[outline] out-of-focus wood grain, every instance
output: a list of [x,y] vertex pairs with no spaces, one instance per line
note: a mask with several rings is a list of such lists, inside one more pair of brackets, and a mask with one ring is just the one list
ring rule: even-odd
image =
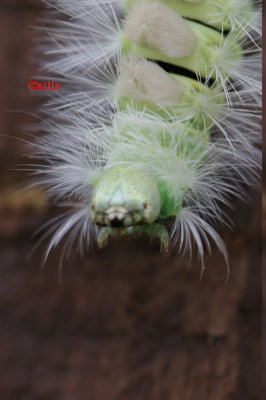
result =
[[[144,240],[126,240],[88,254],[81,262],[74,254],[64,266],[61,284],[59,266],[60,248],[51,255],[45,269],[40,268],[43,245],[28,260],[27,257],[35,242],[29,234],[52,215],[42,198],[33,201],[38,207],[32,206],[32,197],[21,197],[20,206],[7,189],[19,185],[25,174],[18,171],[6,171],[11,166],[23,162],[24,144],[13,137],[26,139],[21,127],[33,121],[31,117],[21,112],[8,113],[4,110],[22,110],[36,113],[37,99],[28,91],[27,84],[36,71],[29,61],[32,31],[29,25],[35,25],[40,12],[40,3],[33,1],[2,1],[0,7],[0,73],[2,94],[0,98],[0,152],[1,158],[0,195],[0,219],[2,224],[0,238],[0,400],[11,400],[258,400],[260,396],[260,354],[261,350],[260,297],[260,263],[259,200],[256,194],[252,206],[236,202],[232,215],[237,224],[234,232],[224,231],[223,235],[229,248],[231,271],[228,283],[224,284],[226,268],[223,258],[217,251],[208,259],[201,283],[199,283],[201,268],[194,259],[190,265],[187,257],[178,257],[173,250],[169,255],[161,254],[156,244],[152,245]],[[12,226],[3,222],[13,221]]]
[[221,256],[216,252],[209,260],[202,283],[198,284],[200,268],[195,266],[188,269],[188,259],[174,256],[160,255],[158,250],[139,241],[113,245],[102,251],[95,252],[82,262],[74,258],[64,267],[62,285],[58,280],[58,266],[54,255],[43,272],[38,269],[39,255],[35,255],[29,262],[20,262],[26,257],[29,246],[26,240],[19,243],[15,252],[13,243],[9,241],[2,250],[1,299],[0,313],[2,317],[0,332],[2,347],[0,385],[4,398],[39,399],[47,398],[66,399],[176,399],[180,398],[205,400],[246,399],[258,399],[260,361],[259,290],[257,256],[258,249],[254,246],[252,251],[247,243],[231,240],[230,251],[232,270],[228,284],[222,282],[225,270]]

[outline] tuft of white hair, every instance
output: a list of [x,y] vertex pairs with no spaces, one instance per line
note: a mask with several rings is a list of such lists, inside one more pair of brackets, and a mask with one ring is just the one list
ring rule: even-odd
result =
[[118,7],[116,3],[109,0],[89,0],[85,2],[80,0],[75,1],[65,0],[43,0],[47,7],[51,8],[50,16],[43,20],[45,27],[41,29],[42,35],[39,35],[39,45],[40,53],[45,56],[43,63],[45,71],[49,71],[68,77],[78,75],[82,76],[102,64],[120,52],[120,41],[121,27],[120,20],[123,15],[122,11]]
[[[206,78],[210,78],[214,74],[216,83],[224,88],[223,89],[228,102],[230,102],[229,88],[238,93],[241,87],[255,94],[259,104],[261,101],[261,82],[262,70],[261,49],[259,45],[259,41],[255,44],[246,37],[243,37],[242,27],[228,33],[225,38],[221,36],[221,44],[214,49],[210,49],[211,55],[209,62],[209,73]],[[236,42],[240,45],[239,50],[236,51]]]
[[137,1],[129,12],[125,21],[124,27],[128,36],[132,41],[141,46],[147,46],[158,49],[167,56],[174,59],[188,56],[192,54],[196,46],[197,37],[183,18],[169,8],[157,1],[147,2]]
[[123,58],[119,64],[119,78],[115,89],[117,94],[117,98],[129,97],[148,102],[158,105],[160,107],[166,107],[175,104],[179,104],[183,89],[181,84],[169,74],[163,70],[160,66],[143,58],[128,57],[130,58]]
[[217,11],[216,13],[211,12],[207,15],[212,18],[214,24],[219,22],[223,26],[230,26],[232,31],[237,31],[242,30],[242,34],[246,35],[248,37],[255,43],[257,42],[258,38],[262,36],[261,23],[261,19],[262,15],[261,8],[262,5],[260,0],[253,0],[251,3],[250,0],[231,0],[231,7],[225,7],[222,1],[218,0],[210,0],[212,4],[216,5]]

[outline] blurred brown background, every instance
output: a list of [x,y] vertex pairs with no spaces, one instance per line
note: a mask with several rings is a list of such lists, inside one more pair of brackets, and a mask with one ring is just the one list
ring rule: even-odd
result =
[[0,400],[257,400],[261,398],[261,285],[260,194],[251,192],[251,205],[235,202],[232,214],[237,227],[233,233],[225,229],[222,233],[229,248],[231,271],[228,284],[223,284],[226,268],[223,258],[216,250],[206,263],[202,281],[199,283],[201,267],[194,258],[190,265],[188,258],[179,256],[173,251],[169,255],[160,253],[159,247],[144,240],[127,240],[90,253],[81,262],[74,253],[63,267],[61,283],[59,268],[60,248],[52,254],[43,270],[41,264],[44,245],[27,258],[37,239],[31,239],[31,234],[55,213],[39,192],[34,191],[17,194],[26,176],[25,172],[9,169],[25,162],[23,139],[28,138],[23,129],[26,125],[38,121],[27,113],[38,113],[39,99],[27,89],[28,81],[37,73],[31,59],[32,27],[41,14],[42,6],[39,0],[0,0],[0,160],[1,164],[0,191]]

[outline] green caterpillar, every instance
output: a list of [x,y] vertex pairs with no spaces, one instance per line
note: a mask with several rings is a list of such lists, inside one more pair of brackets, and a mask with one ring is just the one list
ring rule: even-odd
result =
[[175,244],[179,238],[180,248],[192,250],[192,238],[196,242],[200,256],[204,256],[204,247],[211,251],[209,239],[213,239],[226,256],[224,243],[211,225],[217,221],[224,222],[223,204],[229,205],[231,195],[242,197],[246,184],[253,183],[258,173],[261,155],[258,147],[260,128],[261,77],[260,64],[260,4],[247,0],[132,0],[125,1],[91,0],[83,1],[57,0],[56,4],[45,1],[48,5],[56,8],[66,20],[47,21],[50,37],[47,36],[45,68],[60,76],[62,89],[49,100],[47,105],[49,120],[44,127],[48,133],[35,144],[35,157],[47,160],[45,167],[37,167],[38,180],[57,201],[69,201],[73,211],[54,224],[55,233],[49,247],[48,252],[70,231],[69,244],[76,238],[79,246],[88,245],[94,235],[100,247],[111,236],[126,236],[137,233],[159,238],[163,247],[168,248],[170,240]]

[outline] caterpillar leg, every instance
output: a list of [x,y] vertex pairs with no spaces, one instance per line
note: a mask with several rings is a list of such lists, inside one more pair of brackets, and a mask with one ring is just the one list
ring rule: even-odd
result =
[[144,233],[148,235],[153,238],[157,238],[160,240],[161,244],[165,250],[167,250],[169,245],[169,240],[170,240],[168,231],[164,225],[159,223],[154,223],[154,224],[143,226],[139,226],[139,231],[140,233]]
[[97,238],[97,240],[99,247],[102,247],[104,243],[108,240],[109,237],[114,236],[130,236],[133,234],[146,234],[154,238],[158,238],[160,241],[162,246],[167,250],[169,245],[169,235],[167,230],[165,226],[159,223],[153,223],[155,224],[140,226],[141,225],[132,226],[125,228],[113,228],[105,227],[101,228]]

